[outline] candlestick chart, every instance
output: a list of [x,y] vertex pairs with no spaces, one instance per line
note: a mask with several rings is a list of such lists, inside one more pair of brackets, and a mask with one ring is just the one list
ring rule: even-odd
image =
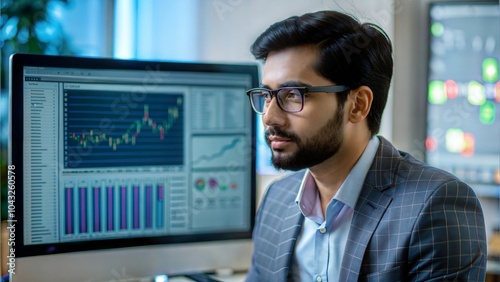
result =
[[184,146],[184,120],[183,97],[182,93],[156,93],[134,97],[118,91],[103,91],[71,90],[65,92],[64,103],[64,163],[66,168],[86,168],[163,165],[179,165],[183,164]]

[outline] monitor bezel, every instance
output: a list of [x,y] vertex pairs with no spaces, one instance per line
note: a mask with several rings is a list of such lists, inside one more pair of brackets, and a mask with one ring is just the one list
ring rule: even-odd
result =
[[23,109],[24,96],[23,91],[23,70],[25,66],[38,67],[71,68],[121,70],[142,70],[153,69],[163,71],[223,73],[247,74],[251,76],[251,83],[255,88],[259,83],[258,65],[249,63],[218,63],[141,60],[129,60],[106,58],[67,56],[41,55],[33,54],[17,53],[10,56],[9,87],[9,138],[8,142],[9,164],[15,167],[15,199],[14,212],[15,218],[9,218],[15,225],[15,251],[16,257],[21,257],[112,249],[152,245],[218,241],[246,239],[251,238],[255,222],[256,200],[256,114],[251,114],[251,150],[250,217],[250,227],[248,231],[216,232],[190,234],[118,239],[114,239],[74,242],[66,242],[53,244],[25,245],[24,240],[23,216],[24,212],[23,192],[23,143],[24,133],[23,118],[24,114]]

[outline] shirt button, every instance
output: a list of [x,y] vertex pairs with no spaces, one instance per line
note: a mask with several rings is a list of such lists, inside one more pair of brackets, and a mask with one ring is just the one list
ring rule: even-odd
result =
[[321,282],[322,280],[321,276],[317,276],[316,280],[317,282]]
[[[326,228],[324,227],[322,227],[319,229],[320,233],[324,234],[326,232]],[[320,277],[317,278],[322,279]]]

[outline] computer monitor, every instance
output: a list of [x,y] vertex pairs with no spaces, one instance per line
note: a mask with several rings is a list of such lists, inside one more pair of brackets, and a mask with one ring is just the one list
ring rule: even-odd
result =
[[500,198],[500,82],[499,78],[500,42],[500,10],[498,1],[463,1],[459,2],[435,1],[429,5],[429,42],[426,159],[431,165],[440,167],[453,173],[471,185],[478,195],[483,197]]
[[15,258],[13,281],[97,281],[226,268],[243,269],[249,265],[251,250],[250,241],[255,211],[255,118],[244,91],[259,84],[257,65],[139,61],[23,54],[14,54],[10,60],[10,109],[9,168],[15,180],[10,187],[15,191],[15,204],[9,207],[9,219],[15,221],[15,247],[12,252]]

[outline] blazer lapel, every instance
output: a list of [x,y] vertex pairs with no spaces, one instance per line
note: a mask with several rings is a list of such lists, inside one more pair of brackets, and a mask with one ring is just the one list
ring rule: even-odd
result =
[[274,262],[276,263],[274,268],[277,273],[276,281],[286,281],[289,270],[291,263],[292,256],[295,246],[296,241],[304,218],[298,207],[297,207],[295,203],[289,205],[287,210],[283,214],[283,219],[281,223],[284,228],[278,228],[283,231],[280,236],[279,244]]
[[364,255],[369,242],[372,236],[387,208],[393,198],[383,193],[384,190],[393,186],[399,163],[399,153],[388,141],[380,136],[380,144],[373,162],[367,174],[364,185],[354,211],[350,232],[346,244],[345,251],[342,262],[339,281],[358,281]]
[[370,198],[360,198],[357,203],[361,200],[363,204],[358,204],[356,209],[355,209],[351,225],[351,229],[346,243],[345,252],[343,257],[339,281],[357,281],[366,249],[369,242],[382,217],[393,198],[386,196],[379,191],[370,187],[365,187],[364,190],[372,190],[368,193]]

